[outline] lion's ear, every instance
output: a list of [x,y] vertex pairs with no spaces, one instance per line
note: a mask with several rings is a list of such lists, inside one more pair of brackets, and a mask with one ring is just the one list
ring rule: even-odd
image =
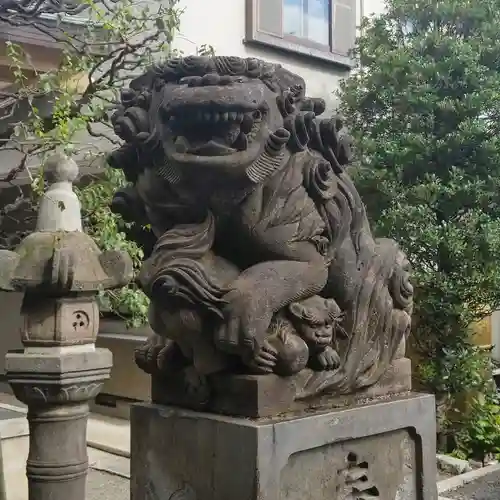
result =
[[327,307],[328,317],[333,320],[338,319],[342,316],[342,312],[336,301],[332,299],[329,299],[325,302],[327,302]]
[[289,310],[292,315],[297,318],[302,319],[303,319],[305,310],[303,305],[297,302],[296,302],[289,304]]

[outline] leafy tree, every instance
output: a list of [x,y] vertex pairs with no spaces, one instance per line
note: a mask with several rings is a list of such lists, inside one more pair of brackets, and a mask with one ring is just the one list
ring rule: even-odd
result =
[[[110,117],[119,102],[120,89],[133,77],[143,72],[145,67],[172,54],[172,41],[179,26],[181,11],[178,0],[163,2],[139,2],[135,0],[86,0],[74,3],[45,1],[13,0],[0,6],[0,20],[20,28],[30,25],[61,46],[61,57],[58,67],[33,79],[29,79],[24,69],[31,57],[19,46],[8,42],[7,49],[15,82],[10,91],[0,93],[0,99],[10,110],[0,121],[0,126],[5,132],[0,138],[0,151],[14,150],[18,154],[19,162],[1,181],[12,183],[21,174],[29,174],[34,189],[28,193],[20,188],[16,200],[0,210],[0,223],[7,217],[13,217],[21,207],[32,205],[43,188],[43,182],[39,167],[57,149],[85,164],[103,165],[106,154],[121,143],[110,124]],[[102,249],[120,248],[129,252],[137,269],[144,254],[139,247],[124,236],[128,226],[108,208],[115,191],[126,183],[121,172],[104,168],[78,191],[82,207],[85,228]],[[104,293],[101,297],[102,308],[124,317],[132,327],[146,322],[148,301],[134,283],[123,289]],[[212,51],[209,46],[201,46],[199,52]]]
[[461,459],[473,458],[482,462],[485,467],[487,459],[498,458],[500,450],[500,434],[498,431],[500,424],[500,413],[499,396],[493,391],[472,398],[470,409],[458,433],[457,444],[457,448],[454,452],[454,455]]
[[421,361],[417,367],[417,375],[423,385],[451,404],[465,391],[472,389],[485,390],[486,373],[477,369],[488,355],[470,344],[470,324],[482,319],[500,306],[500,44],[500,0],[388,0],[386,13],[364,21],[355,52],[360,66],[342,86],[342,109],[358,146],[358,162],[354,169],[358,187],[365,201],[375,232],[395,238],[407,252],[413,266],[416,295],[413,334],[413,348]]

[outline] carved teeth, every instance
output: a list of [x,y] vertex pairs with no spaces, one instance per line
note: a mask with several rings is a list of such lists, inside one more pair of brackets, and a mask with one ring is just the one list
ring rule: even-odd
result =
[[240,124],[240,123],[245,124],[249,132],[255,120],[251,111],[246,113],[234,111],[229,112],[205,111],[201,110],[197,111],[184,110],[176,115],[172,115],[171,119],[178,119],[184,122],[189,122],[196,121],[201,123],[210,122],[216,123],[221,122],[230,122]]
[[247,149],[248,145],[248,140],[247,136],[243,133],[240,133],[234,142],[233,145],[234,148],[240,151],[243,151]]
[[251,115],[251,114],[246,113],[242,118],[241,129],[241,131],[246,134],[249,133],[252,129],[252,128],[254,121]]
[[[176,133],[175,147],[177,152],[182,153],[188,152],[192,146],[205,141],[214,141],[219,144],[223,144],[237,151],[244,151],[254,139],[260,128],[262,116],[260,112],[252,111],[243,112],[242,110],[224,111],[201,107],[187,106],[173,110],[166,109],[165,120],[169,115],[170,119],[169,127]],[[192,141],[196,131],[197,139]]]

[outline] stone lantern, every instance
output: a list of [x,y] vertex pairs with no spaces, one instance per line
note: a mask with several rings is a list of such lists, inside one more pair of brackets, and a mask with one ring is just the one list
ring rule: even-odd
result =
[[21,311],[25,322],[20,336],[25,349],[8,353],[6,357],[7,378],[17,398],[28,406],[30,445],[27,467],[29,500],[84,500],[88,461],[86,446],[86,428],[90,402],[99,392],[104,382],[109,377],[113,357],[108,349],[94,348],[100,319],[97,298],[99,291],[124,286],[132,278],[132,263],[129,256],[118,251],[101,252],[91,238],[82,231],[80,205],[71,185],[78,175],[77,163],[60,154],[51,158],[46,165],[45,174],[49,186],[40,201],[36,231],[25,238],[14,251],[0,250],[0,289],[25,293]]

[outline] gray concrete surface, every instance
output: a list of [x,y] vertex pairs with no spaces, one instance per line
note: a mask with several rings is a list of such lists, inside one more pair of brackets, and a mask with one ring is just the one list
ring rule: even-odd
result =
[[467,484],[456,490],[441,493],[441,496],[448,499],[459,500],[500,500],[500,469],[499,471],[489,474]]
[[[270,419],[252,420],[191,411],[178,408],[143,404],[134,406],[131,412],[132,447],[131,458],[131,499],[144,500],[152,491],[160,498],[230,498],[239,499],[242,491],[249,492],[248,498],[277,498],[299,500],[310,498],[313,490],[315,500],[350,497],[406,500],[411,499],[436,500],[435,405],[433,397],[413,394],[344,409]],[[415,447],[417,436],[422,441]],[[412,426],[415,432],[406,431]]]
[[130,481],[120,476],[92,469],[89,473],[87,484],[87,491],[86,500],[128,500],[130,497]]
[[[453,493],[460,495],[462,491],[466,491],[469,494],[477,489],[480,490],[484,484],[487,484],[490,480],[490,478],[495,478],[500,476],[500,464],[493,464],[482,468],[476,469],[472,471],[456,476],[449,477],[449,478],[438,482],[437,486],[439,495],[444,498],[466,498],[462,496],[453,497]],[[495,496],[490,498],[500,499],[500,492]],[[470,500],[474,500],[472,496]]]

